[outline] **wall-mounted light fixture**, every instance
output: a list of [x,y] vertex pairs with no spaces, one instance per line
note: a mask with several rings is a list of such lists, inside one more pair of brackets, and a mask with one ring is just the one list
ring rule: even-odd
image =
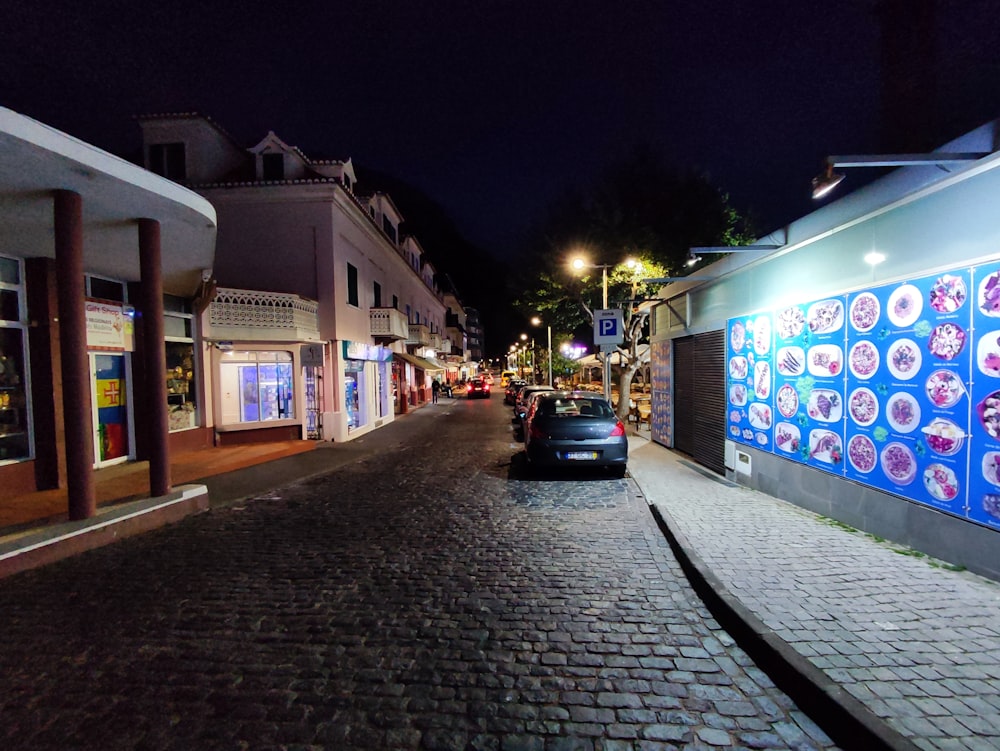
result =
[[945,165],[977,160],[989,155],[992,152],[970,152],[948,153],[879,155],[852,155],[828,156],[823,172],[812,179],[812,198],[819,199],[830,193],[845,177],[843,173],[834,172],[834,167],[890,167],[931,165],[940,166],[943,170]]

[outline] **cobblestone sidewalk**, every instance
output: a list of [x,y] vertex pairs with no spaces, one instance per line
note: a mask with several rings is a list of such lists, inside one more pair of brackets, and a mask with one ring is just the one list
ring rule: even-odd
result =
[[727,482],[654,443],[638,442],[630,455],[630,470],[649,502],[660,514],[669,533],[705,579],[720,586],[719,594],[744,612],[762,640],[774,636],[793,650],[801,672],[815,671],[829,695],[844,690],[848,708],[855,700],[919,749],[1000,749],[1000,584],[923,558],[769,496]]

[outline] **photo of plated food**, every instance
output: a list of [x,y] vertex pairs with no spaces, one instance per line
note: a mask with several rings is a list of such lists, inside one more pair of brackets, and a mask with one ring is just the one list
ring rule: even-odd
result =
[[784,339],[788,339],[796,337],[802,332],[805,325],[805,315],[799,306],[790,306],[777,314],[775,324],[776,332],[778,337]]
[[806,412],[814,420],[831,423],[840,421],[843,416],[843,404],[839,393],[831,389],[814,389],[810,394]]
[[960,277],[949,274],[945,274],[935,280],[931,287],[929,294],[929,303],[931,308],[940,313],[945,314],[955,312],[964,304],[968,293],[965,281]]
[[795,454],[799,451],[801,438],[801,434],[798,426],[787,422],[777,423],[775,430],[775,444],[778,449],[791,454]]
[[925,434],[925,439],[931,450],[942,456],[953,456],[961,450],[965,441],[965,432],[959,425],[950,419],[938,417],[934,419],[920,430]]
[[886,418],[890,425],[896,433],[907,434],[913,432],[919,426],[921,414],[920,406],[911,394],[903,392],[897,392],[889,397],[887,401]]
[[748,415],[750,424],[755,428],[762,430],[770,429],[772,422],[772,415],[770,406],[759,403],[751,403],[748,409]]
[[957,496],[960,488],[956,474],[952,468],[940,463],[932,463],[924,469],[923,476],[924,485],[929,494],[936,499],[942,501],[951,501]]
[[746,385],[742,384],[735,384],[730,387],[730,403],[736,406],[744,406],[748,400],[748,393]]
[[981,462],[982,476],[990,484],[1000,487],[1000,452],[996,451],[989,451],[984,454]]
[[809,329],[813,334],[827,334],[837,331],[843,326],[844,312],[844,306],[842,301],[837,299],[828,299],[813,304],[808,308],[807,321]]
[[874,442],[867,436],[862,434],[858,434],[851,437],[848,442],[847,449],[848,460],[856,471],[867,474],[873,470],[877,463],[877,451]]
[[762,360],[757,362],[754,367],[754,391],[757,399],[764,401],[769,398],[771,387],[771,377],[770,364],[766,361]]
[[860,333],[865,333],[871,330],[878,322],[881,312],[881,306],[877,297],[872,292],[863,292],[855,297],[850,304],[849,317],[853,328]]
[[853,345],[849,353],[849,368],[851,373],[860,380],[866,380],[872,377],[879,368],[880,356],[878,349],[871,341],[863,340]]
[[951,323],[945,323],[937,326],[931,332],[928,343],[928,348],[931,353],[942,360],[951,360],[958,356],[964,347],[967,337],[965,330],[959,325]]
[[806,362],[805,353],[803,348],[798,346],[786,346],[777,350],[776,357],[776,366],[779,373],[785,376],[796,376],[801,375],[805,372]]
[[730,343],[733,351],[739,352],[744,348],[746,340],[746,330],[744,324],[740,321],[736,321],[733,325],[730,334]]
[[904,284],[892,292],[887,302],[887,314],[891,323],[898,328],[905,328],[911,326],[918,320],[923,308],[923,298],[918,289],[913,284]]
[[874,392],[865,387],[858,387],[848,397],[848,411],[853,421],[863,427],[871,426],[879,416],[879,402]]
[[976,413],[981,425],[989,437],[995,440],[1000,438],[1000,391],[994,391],[982,400],[976,407]]
[[809,458],[821,462],[829,464],[839,464],[842,459],[843,453],[840,436],[831,431],[818,429],[810,431],[809,442]]
[[922,356],[921,349],[914,340],[906,338],[895,341],[889,348],[887,354],[887,366],[890,372],[896,380],[905,381],[916,376],[922,364]]
[[956,373],[949,370],[939,369],[932,372],[925,382],[925,393],[933,405],[938,408],[949,408],[956,405],[966,390],[964,384]]
[[776,405],[780,414],[787,418],[794,416],[798,410],[799,404],[799,398],[795,389],[790,384],[785,384],[778,389],[776,396]]
[[1000,271],[995,271],[984,277],[978,286],[978,290],[977,303],[980,311],[985,315],[993,317],[1000,317]]
[[881,466],[884,474],[893,484],[904,486],[909,484],[915,479],[917,468],[916,459],[911,449],[901,442],[891,442],[883,448],[880,457]]
[[729,371],[730,377],[736,380],[741,380],[746,378],[748,373],[748,359],[744,356],[733,356],[729,362]]
[[993,330],[980,335],[976,349],[976,363],[980,372],[991,377],[1000,377],[1000,330]]
[[810,348],[807,355],[807,367],[810,374],[819,378],[827,378],[839,375],[843,369],[843,351],[840,346],[833,344],[821,344]]
[[771,345],[771,325],[770,316],[763,314],[754,319],[753,325],[753,343],[754,351],[759,355],[765,355],[770,351]]

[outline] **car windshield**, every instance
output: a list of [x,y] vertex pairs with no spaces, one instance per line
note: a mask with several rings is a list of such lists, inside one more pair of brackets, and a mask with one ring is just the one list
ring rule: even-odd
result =
[[538,414],[556,416],[591,416],[605,418],[610,418],[614,416],[613,410],[604,400],[584,397],[557,397],[542,399],[537,409]]

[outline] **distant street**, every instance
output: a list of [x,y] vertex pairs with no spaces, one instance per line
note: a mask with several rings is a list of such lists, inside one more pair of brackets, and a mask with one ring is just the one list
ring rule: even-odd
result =
[[488,400],[443,399],[387,428],[401,440],[369,439],[373,449],[336,472],[204,513],[163,529],[0,582],[0,749],[184,749],[272,749],[506,751],[648,751],[683,748],[832,749],[834,745],[756,668],[695,597],[631,479],[525,477],[501,393]]

